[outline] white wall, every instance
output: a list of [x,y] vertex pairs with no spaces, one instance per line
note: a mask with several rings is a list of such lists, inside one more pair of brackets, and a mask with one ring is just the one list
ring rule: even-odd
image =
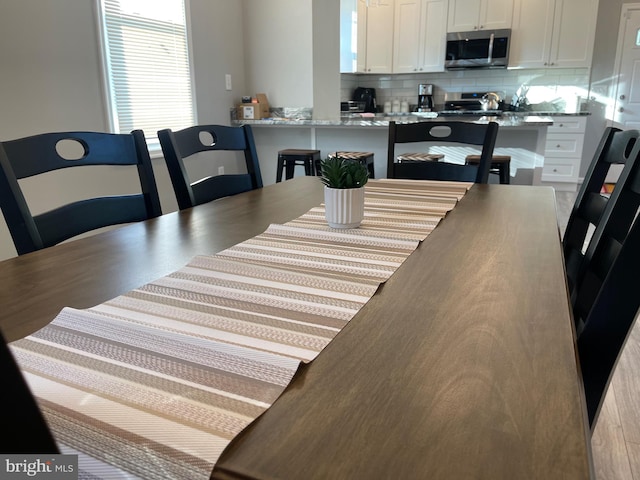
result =
[[312,14],[312,0],[244,0],[245,59],[247,96],[265,92],[271,105],[285,107],[313,107]]
[[99,67],[98,47],[92,3],[86,0],[0,0],[0,103],[2,107],[0,118],[0,139],[7,139],[55,130],[72,130],[77,129],[102,130],[106,129],[106,118],[102,99],[101,78]]
[[599,6],[591,73],[591,99],[589,103],[589,110],[591,114],[587,121],[585,139],[583,147],[583,157],[579,174],[582,178],[586,173],[601,137],[608,123],[606,117],[606,106],[615,94],[616,80],[614,73],[614,68],[621,11],[623,3],[635,3],[630,0],[600,0]]
[[313,32],[313,117],[317,119],[339,119],[340,115],[339,105],[340,99],[340,0],[313,0],[313,20],[312,24]]
[[[102,86],[102,76],[95,11],[98,0],[0,0],[0,104],[2,108],[0,118],[0,140],[8,140],[44,132],[81,130],[108,131],[106,109]],[[229,123],[229,110],[246,90],[244,83],[244,55],[242,2],[225,0],[190,0],[198,123]],[[64,203],[76,197],[70,194],[87,182],[88,176],[75,172],[68,176],[57,172],[42,181],[24,181],[27,198],[34,200],[33,211],[37,213],[47,206]],[[164,212],[176,210],[176,202],[162,158],[154,159],[154,167]],[[123,176],[114,166],[101,175],[102,184],[108,184],[127,192],[129,175]],[[15,250],[3,217],[0,221],[0,259],[15,256]],[[233,91],[225,91],[224,76],[227,72],[233,76]],[[89,185],[86,189],[96,192],[100,185]]]
[[[191,14],[192,54],[194,66],[195,87],[197,104],[198,124],[229,124],[229,109],[235,105],[246,92],[245,81],[244,43],[242,9],[243,1],[233,0],[189,0]],[[230,74],[232,78],[232,91],[225,90],[225,74]]]

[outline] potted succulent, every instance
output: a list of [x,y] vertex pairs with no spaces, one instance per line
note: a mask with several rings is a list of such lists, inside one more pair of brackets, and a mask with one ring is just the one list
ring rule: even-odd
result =
[[324,185],[325,211],[326,219],[331,228],[357,228],[364,218],[364,187],[368,180],[368,171],[366,166],[356,161],[345,159],[338,156],[334,156],[321,161],[321,180]]

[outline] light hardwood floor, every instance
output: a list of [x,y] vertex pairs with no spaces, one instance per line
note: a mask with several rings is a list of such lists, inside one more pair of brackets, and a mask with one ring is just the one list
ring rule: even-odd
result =
[[[608,390],[602,410],[596,424],[592,439],[592,448],[595,471],[597,480],[640,480],[640,368],[640,322],[637,322],[628,339]],[[559,225],[563,233],[575,198],[575,193],[556,192]]]

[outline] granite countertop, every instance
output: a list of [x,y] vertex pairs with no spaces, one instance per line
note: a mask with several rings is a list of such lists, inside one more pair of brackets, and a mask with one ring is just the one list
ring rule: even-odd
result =
[[500,116],[437,116],[420,116],[411,114],[389,115],[383,114],[367,117],[350,115],[342,117],[338,120],[289,119],[281,118],[269,118],[258,120],[232,120],[233,125],[248,124],[254,126],[328,127],[388,127],[390,120],[399,123],[411,123],[437,121],[465,121],[484,124],[493,121],[497,123],[502,127],[545,126],[553,124],[552,116],[558,116],[558,111],[553,114],[538,112],[509,112]]

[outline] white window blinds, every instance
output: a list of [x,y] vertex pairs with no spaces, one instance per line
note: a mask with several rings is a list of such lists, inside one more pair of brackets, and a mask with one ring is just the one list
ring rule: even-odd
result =
[[127,133],[135,129],[142,129],[151,148],[157,148],[157,131],[168,127],[175,130],[194,125],[194,114],[184,0],[101,0],[101,11],[103,38],[112,127],[114,132]]

